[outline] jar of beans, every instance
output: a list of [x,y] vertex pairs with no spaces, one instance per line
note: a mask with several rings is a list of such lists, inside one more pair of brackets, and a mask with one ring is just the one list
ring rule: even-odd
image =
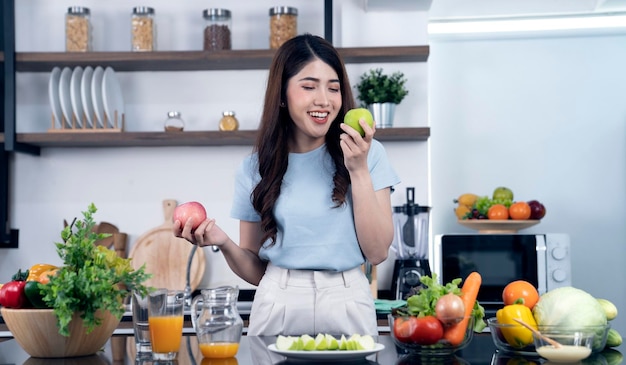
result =
[[66,48],[66,52],[85,52],[92,51],[92,41],[90,16],[90,12],[89,8],[77,6],[73,6],[68,8],[65,18]]
[[131,51],[154,51],[156,48],[156,35],[155,12],[153,8],[143,6],[133,7],[131,18]]
[[218,9],[212,8],[203,10],[203,17],[205,21],[204,36],[204,42],[203,49],[208,51],[225,50],[229,50],[232,48],[231,43],[231,27],[232,23],[230,10],[224,9]]
[[296,36],[297,34],[297,17],[298,13],[297,8],[285,6],[278,6],[269,9],[270,23],[270,49],[277,49],[286,41]]

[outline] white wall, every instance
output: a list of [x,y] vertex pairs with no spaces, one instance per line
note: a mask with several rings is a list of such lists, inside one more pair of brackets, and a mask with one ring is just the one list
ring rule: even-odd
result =
[[[11,165],[11,227],[20,230],[19,250],[0,250],[0,282],[19,267],[24,268],[41,261],[59,263],[53,242],[59,242],[63,220],[79,216],[91,201],[97,205],[96,220],[110,222],[129,235],[129,253],[139,236],[163,222],[162,199],[200,200],[234,240],[238,240],[238,222],[229,217],[235,168],[252,147],[222,147],[98,148],[44,148],[38,157],[17,153]],[[185,130],[216,130],[223,110],[235,110],[242,129],[255,129],[260,115],[267,71],[185,72],[153,72],[117,73],[124,92],[127,131],[161,131],[167,111],[180,110],[186,123]],[[16,2],[17,52],[55,52],[64,50],[64,15],[69,5],[82,5],[91,8],[95,51],[126,51],[129,47],[129,17],[133,4],[120,0],[103,1],[21,0]],[[427,45],[426,30],[427,13],[422,12],[364,12],[362,0],[335,1],[335,44],[344,47],[394,45]],[[158,27],[158,48],[162,50],[200,50],[202,42],[202,10],[215,4],[199,1],[172,2],[165,0],[151,0],[139,4],[155,7]],[[403,71],[408,78],[409,96],[397,107],[395,125],[400,126],[428,126],[428,65],[424,63],[348,65],[348,71],[354,85],[362,73],[373,67],[383,67],[386,72]],[[396,206],[404,203],[406,186],[416,186],[416,202],[428,205],[428,142],[385,142],[389,157],[403,180],[391,202]],[[44,132],[49,128],[50,116],[47,89],[49,73],[19,73],[17,77],[17,132]],[[227,4],[233,15],[233,49],[259,49],[268,47],[268,9],[278,3],[266,0],[253,2],[237,0]],[[206,249],[207,271],[201,286],[237,284],[244,288],[251,287],[238,279],[226,265],[221,255]],[[323,35],[323,1],[281,1],[299,9],[299,31]],[[393,261],[392,257],[378,269],[381,288],[389,288]]]
[[[430,94],[432,171],[433,225],[434,233],[470,232],[455,222],[451,199],[467,191],[489,196],[497,185],[509,186],[519,200],[538,199],[546,204],[547,214],[540,224],[522,232],[561,232],[570,234],[574,285],[596,296],[611,299],[622,311],[626,306],[626,293],[623,289],[626,268],[623,264],[626,254],[624,218],[626,214],[626,73],[622,70],[626,60],[625,35],[585,36],[581,34],[561,37],[511,38],[486,36],[482,39],[466,40],[455,39],[431,40],[430,77]],[[613,325],[622,333],[626,328],[626,316],[618,316]]]

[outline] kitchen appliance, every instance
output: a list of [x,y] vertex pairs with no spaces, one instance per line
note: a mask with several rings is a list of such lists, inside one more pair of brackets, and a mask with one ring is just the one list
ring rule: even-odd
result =
[[395,299],[404,299],[413,294],[420,285],[420,280],[423,275],[431,276],[428,258],[429,242],[429,217],[430,207],[414,204],[414,187],[407,187],[407,203],[401,206],[394,207],[393,219],[394,223],[394,236],[392,247],[396,254],[390,292]]
[[495,311],[503,305],[502,292],[507,284],[516,280],[524,280],[534,284],[540,294],[558,287],[571,285],[571,261],[569,236],[565,234],[516,234],[444,234],[435,236],[433,254],[433,270],[441,283],[446,283],[456,278],[464,278],[473,271],[478,271],[482,277],[482,283],[477,299],[485,309],[486,313],[495,315]]

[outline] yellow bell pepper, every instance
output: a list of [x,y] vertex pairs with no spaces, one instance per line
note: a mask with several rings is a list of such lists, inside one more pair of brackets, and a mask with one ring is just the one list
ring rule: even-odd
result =
[[516,348],[521,348],[533,344],[533,336],[531,331],[514,320],[518,319],[528,324],[537,330],[537,325],[531,310],[523,304],[512,304],[504,307],[496,312],[497,321],[501,324],[514,325],[514,327],[501,328],[502,333],[508,344]]
[[44,272],[53,269],[57,268],[57,266],[49,264],[45,264],[41,263],[40,264],[36,264],[32,266],[29,270],[29,273],[27,278],[26,281],[39,281],[40,275]]

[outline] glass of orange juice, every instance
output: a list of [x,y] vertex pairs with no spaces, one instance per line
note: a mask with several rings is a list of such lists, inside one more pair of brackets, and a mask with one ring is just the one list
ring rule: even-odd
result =
[[148,318],[152,348],[152,355],[154,360],[175,360],[179,351],[182,336],[183,324],[184,291],[178,290],[170,290],[162,288],[154,291],[149,294],[149,313]]

